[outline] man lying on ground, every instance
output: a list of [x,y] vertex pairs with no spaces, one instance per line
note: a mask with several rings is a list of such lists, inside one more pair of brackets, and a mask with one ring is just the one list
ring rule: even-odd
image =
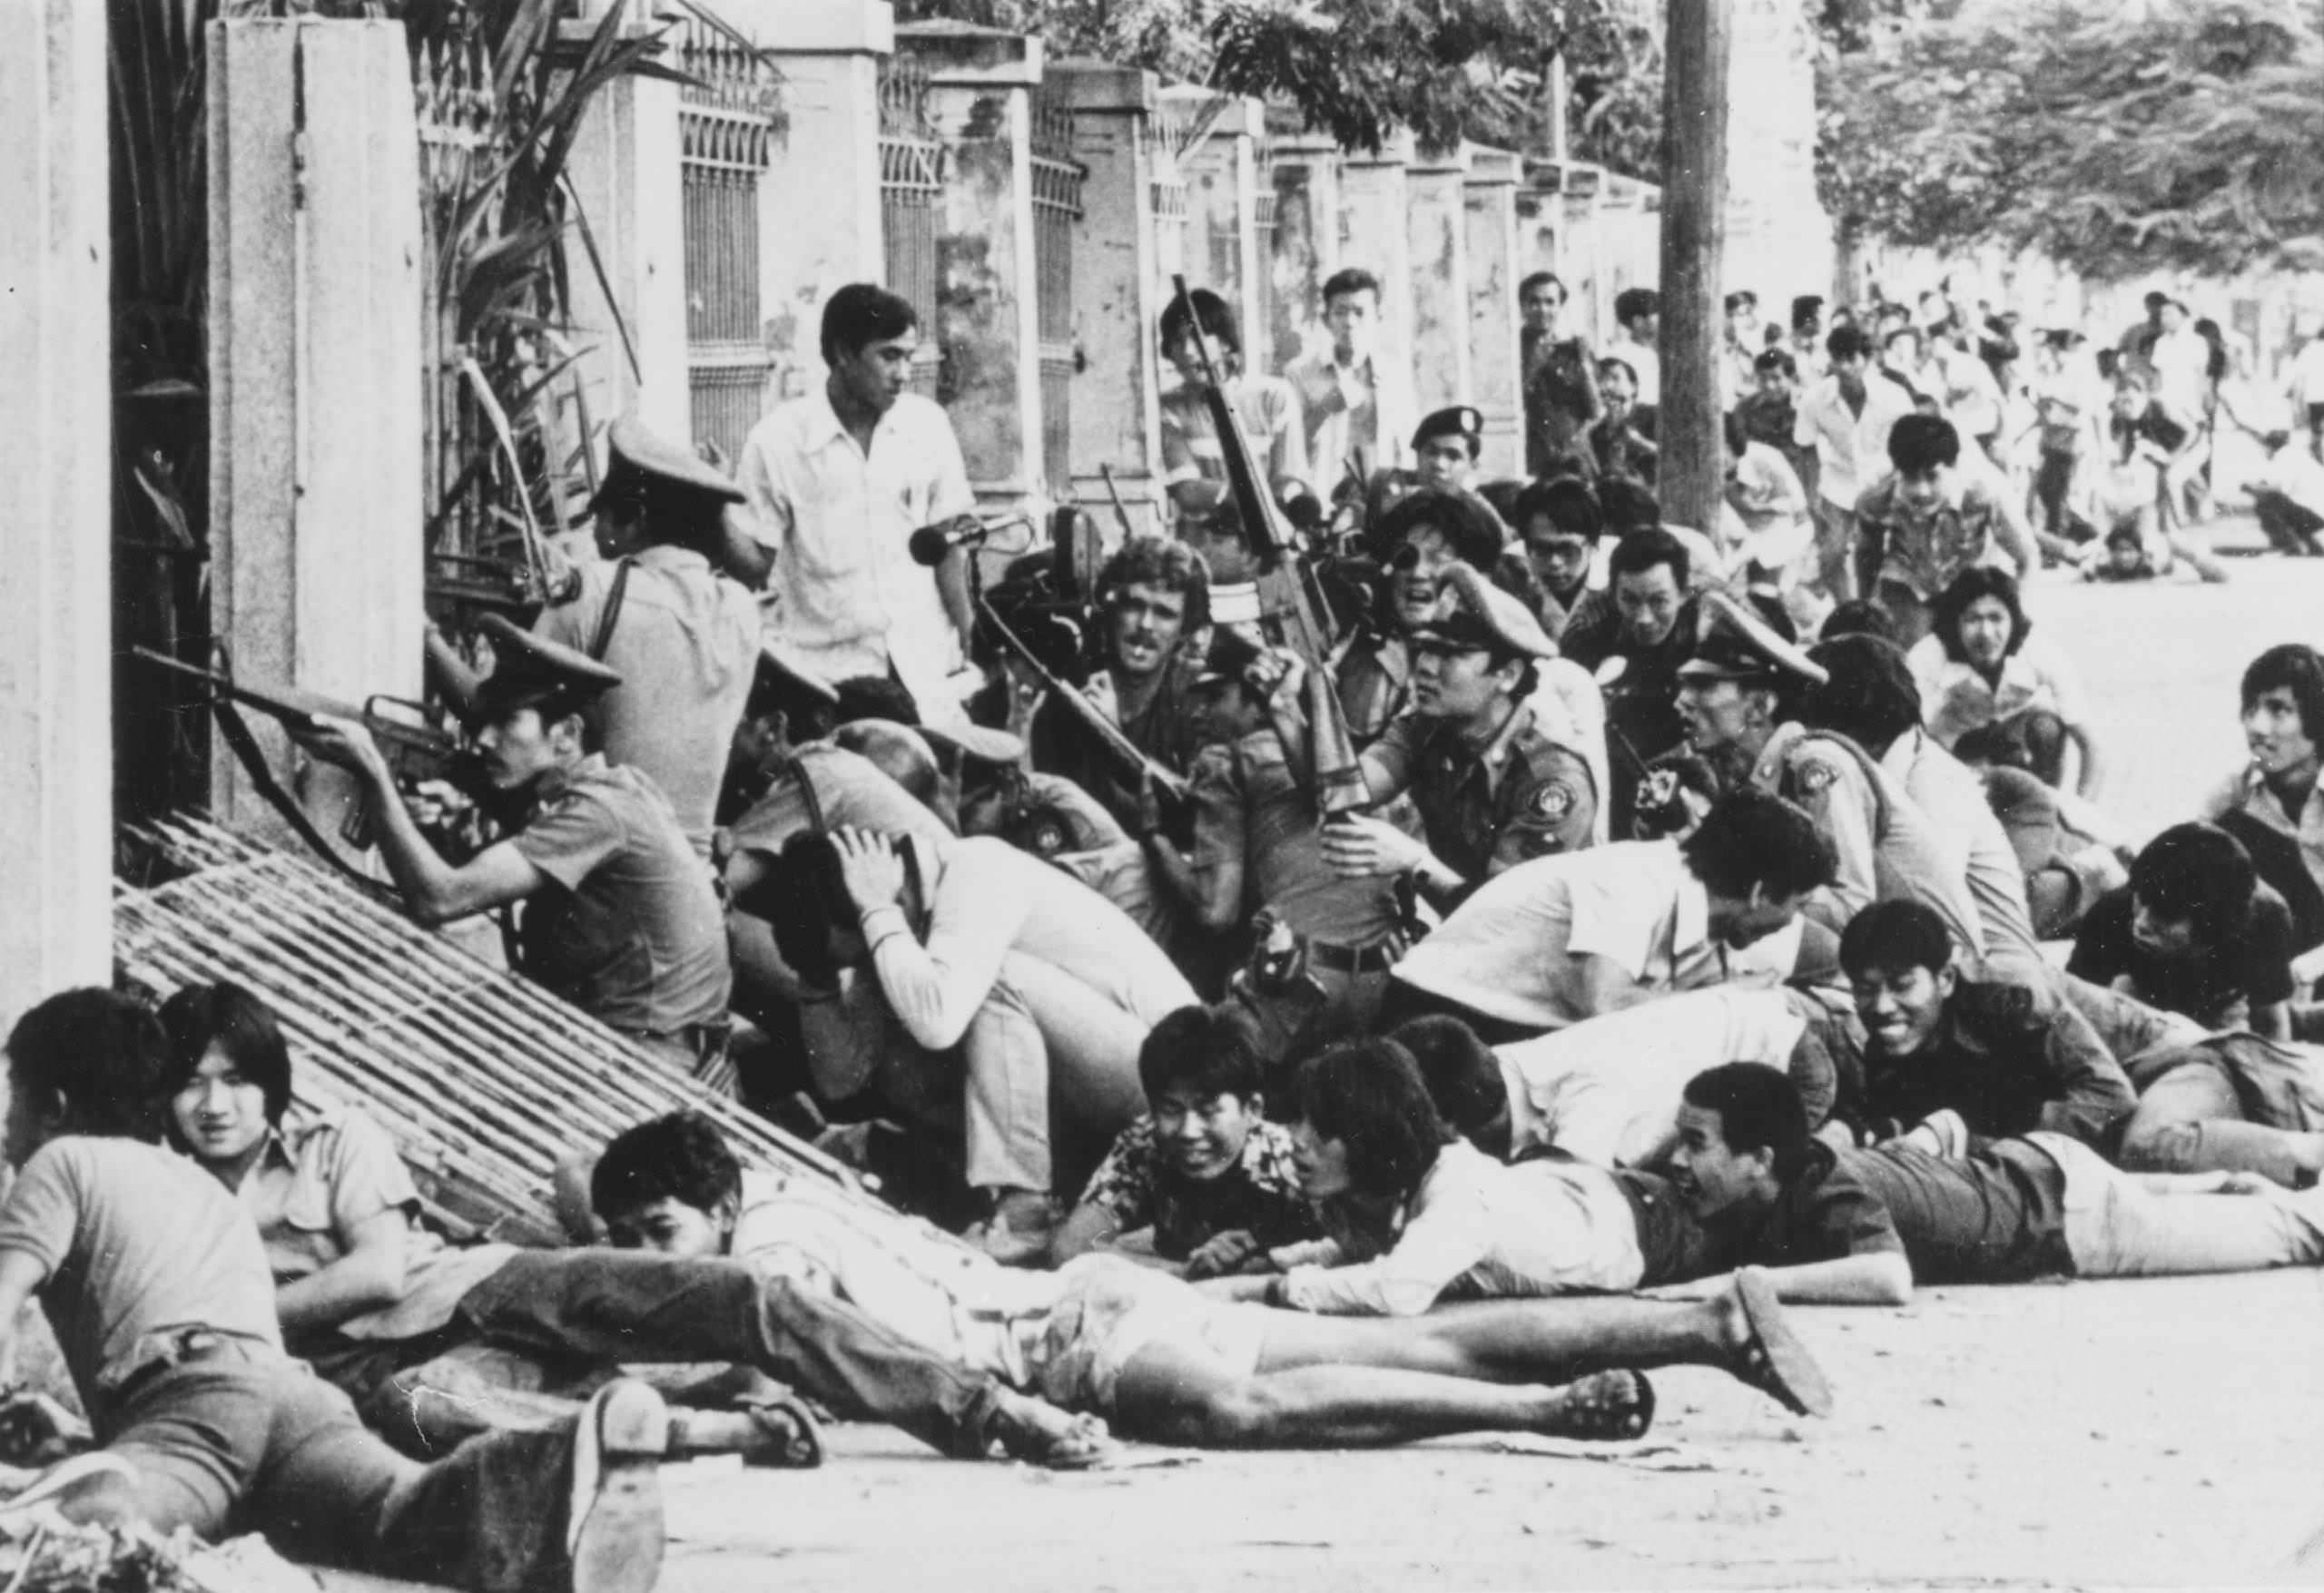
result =
[[549,1431],[495,1433],[428,1467],[400,1456],[365,1429],[346,1397],[284,1352],[266,1260],[250,1221],[213,1180],[157,1144],[167,1112],[169,1045],[152,1011],[126,998],[94,988],[55,995],[23,1017],[10,1037],[6,1155],[18,1175],[0,1210],[0,1352],[29,1297],[41,1299],[100,1443],[102,1459],[69,1461],[18,1498],[42,1497],[67,1519],[216,1537],[231,1528],[265,1532],[284,1553],[359,1570],[493,1593],[647,1593],[657,1577],[664,1542],[657,1468],[667,1443],[667,1413],[651,1388],[617,1381]]
[[2067,971],[2190,1018],[2208,1030],[2244,1028],[2276,1040],[2290,1037],[2292,923],[2281,896],[2258,880],[2250,855],[2235,838],[2215,824],[2186,823],[2167,828],[2139,853],[2128,884],[2098,900],[2080,926]]
[[1053,1274],[1009,1270],[921,1224],[882,1214],[808,1182],[741,1172],[713,1125],[684,1113],[630,1129],[611,1144],[591,1175],[591,1202],[619,1244],[683,1255],[724,1255],[865,1307],[902,1337],[1070,1407],[1102,1413],[1119,1432],[1143,1440],[1210,1447],[1329,1448],[1392,1444],[1470,1431],[1521,1431],[1592,1438],[1636,1437],[1651,1421],[1652,1390],[1634,1368],[1691,1362],[1724,1368],[1797,1410],[1826,1405],[1820,1375],[1754,1278],[1693,1313],[1628,1301],[1499,1301],[1384,1322],[1329,1321],[1208,1297],[1203,1290],[1256,1281],[1228,1278],[1196,1286],[1113,1256],[1084,1255]]
[[1851,920],[1841,939],[1840,956],[1866,1037],[1861,1099],[1843,1099],[1833,1115],[1865,1144],[1883,1143],[1913,1133],[1928,1149],[1959,1151],[1976,1139],[2051,1130],[2097,1146],[2135,1106],[2135,1096],[2117,1061],[2072,1001],[2041,1001],[2025,987],[1967,981],[1955,966],[1958,949],[1937,912],[1916,901],[1874,902]]
[[[1755,1064],[1737,1064],[1707,1071],[1689,1085],[1671,1176],[1688,1221],[1727,1239],[1725,1253],[1764,1274],[1785,1301],[1816,1303],[1905,1303],[1913,1283],[2004,1283],[2041,1276],[2125,1277],[2240,1272],[2324,1263],[2324,1190],[2293,1194],[2251,1174],[2142,1175],[2120,1172],[2076,1139],[2045,1131],[1988,1142],[1963,1156],[1937,1156],[1906,1144],[1836,1154],[1808,1136],[1797,1094],[1782,1073]],[[1717,1272],[1662,1293],[1672,1298],[1717,1297],[1729,1285]],[[1834,1185],[1851,1192],[1845,1208],[1829,1198]]]
[[1287,1129],[1265,1118],[1258,1033],[1255,1022],[1236,1006],[1185,1008],[1164,1018],[1142,1044],[1137,1066],[1149,1110],[1118,1137],[1059,1233],[1049,1259],[1058,1265],[1140,1229],[1151,1229],[1151,1254],[1196,1278],[1236,1271],[1254,1254],[1318,1236],[1301,1191]]
[[[1011,1453],[1053,1466],[1088,1466],[1108,1448],[1085,1423],[904,1342],[855,1308],[740,1266],[602,1249],[537,1250],[494,1244],[448,1250],[413,1224],[419,1195],[386,1134],[358,1111],[284,1126],[291,1088],[290,1061],[271,1012],[251,993],[229,984],[182,989],[162,1009],[170,1043],[157,1077],[176,1139],[255,1222],[275,1283],[272,1310],[297,1352],[397,1441],[432,1453],[480,1431],[540,1425],[558,1403],[520,1397],[586,1383],[616,1363],[721,1363],[753,1368],[852,1418],[888,1421],[954,1457],[981,1458],[996,1440]],[[695,1413],[675,1431],[680,1446],[773,1450],[797,1434],[771,1430],[767,1445]]]

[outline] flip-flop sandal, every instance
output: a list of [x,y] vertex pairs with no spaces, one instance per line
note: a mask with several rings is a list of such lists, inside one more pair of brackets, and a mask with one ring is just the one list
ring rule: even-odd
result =
[[[1624,1369],[1590,1374],[1569,1385],[1570,1401],[1566,1412],[1566,1428],[1557,1436],[1595,1441],[1626,1441],[1642,1437],[1651,1427],[1657,1401],[1652,1384],[1643,1372]],[[1628,1397],[1611,1397],[1611,1390],[1622,1389]]]
[[771,1469],[818,1469],[824,1460],[824,1448],[820,1426],[813,1413],[803,1401],[792,1396],[769,1396],[753,1400],[742,1409],[760,1429],[766,1441],[743,1451],[745,1467]]
[[1784,1319],[1775,1288],[1764,1275],[1748,1268],[1736,1275],[1735,1291],[1751,1336],[1740,1353],[1737,1373],[1741,1380],[1769,1395],[1796,1415],[1828,1416],[1833,1399],[1827,1381],[1810,1352]]

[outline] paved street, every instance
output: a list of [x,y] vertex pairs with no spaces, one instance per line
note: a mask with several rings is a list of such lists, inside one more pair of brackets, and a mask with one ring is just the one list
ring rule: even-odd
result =
[[[942,1461],[887,1433],[845,1428],[822,1473],[750,1475],[703,1466],[673,1478],[671,1593],[740,1593],[778,1584],[819,1588],[1070,1590],[1194,1588],[1603,1588],[2000,1582],[2206,1585],[2324,1581],[2324,1563],[2294,1567],[2295,1547],[2323,1528],[2324,1277],[2305,1273],[2228,1279],[1927,1291],[1905,1312],[1803,1311],[1803,1331],[1826,1361],[1839,1398],[1831,1421],[1798,1422],[1716,1373],[1657,1373],[1663,1408],[1656,1431],[1690,1471],[1495,1452],[1488,1440],[1373,1454],[1209,1456],[1185,1469],[1080,1479]],[[2078,587],[2046,577],[2028,606],[2080,662],[2114,762],[2109,805],[2142,832],[2179,817],[2240,757],[2235,683],[2249,656],[2279,639],[2324,640],[2324,563],[2237,558],[2231,585]]]

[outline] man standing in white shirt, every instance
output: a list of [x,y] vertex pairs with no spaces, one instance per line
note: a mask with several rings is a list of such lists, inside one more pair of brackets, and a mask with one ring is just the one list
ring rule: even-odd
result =
[[1621,333],[1609,343],[1607,353],[1628,363],[1636,381],[1636,403],[1646,406],[1659,406],[1659,293],[1651,288],[1633,287],[1617,295],[1612,309]]
[[874,285],[858,283],[834,292],[822,317],[822,352],[831,373],[822,391],[781,405],[753,429],[742,449],[737,482],[747,496],[748,527],[765,560],[744,578],[764,580],[776,599],[768,630],[824,679],[893,675],[912,695],[925,719],[952,717],[945,678],[962,666],[972,625],[967,579],[967,553],[955,546],[933,570],[913,563],[908,546],[915,529],[965,520],[976,506],[957,439],[944,412],[930,399],[904,391],[919,336],[918,316],[910,302]]
[[1794,439],[1797,446],[1816,447],[1818,459],[1817,561],[1824,594],[1837,603],[1857,595],[1851,564],[1856,500],[1886,469],[1887,434],[1896,419],[1914,411],[1911,395],[1896,380],[1872,369],[1871,339],[1851,324],[1835,329],[1827,341],[1831,373],[1807,391],[1797,404]]
[[1404,439],[1413,428],[1413,403],[1407,385],[1379,354],[1382,285],[1369,270],[1350,267],[1334,273],[1323,285],[1324,320],[1333,338],[1330,346],[1293,361],[1284,372],[1297,394],[1306,429],[1306,457],[1312,463],[1319,490],[1326,484],[1336,485],[1354,461],[1355,479],[1368,480],[1373,471],[1405,462]]

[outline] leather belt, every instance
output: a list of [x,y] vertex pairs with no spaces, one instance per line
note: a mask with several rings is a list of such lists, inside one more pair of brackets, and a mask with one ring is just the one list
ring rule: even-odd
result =
[[1403,947],[1400,938],[1393,937],[1367,946],[1351,947],[1315,940],[1305,941],[1305,951],[1311,966],[1350,976],[1388,971],[1400,958]]

